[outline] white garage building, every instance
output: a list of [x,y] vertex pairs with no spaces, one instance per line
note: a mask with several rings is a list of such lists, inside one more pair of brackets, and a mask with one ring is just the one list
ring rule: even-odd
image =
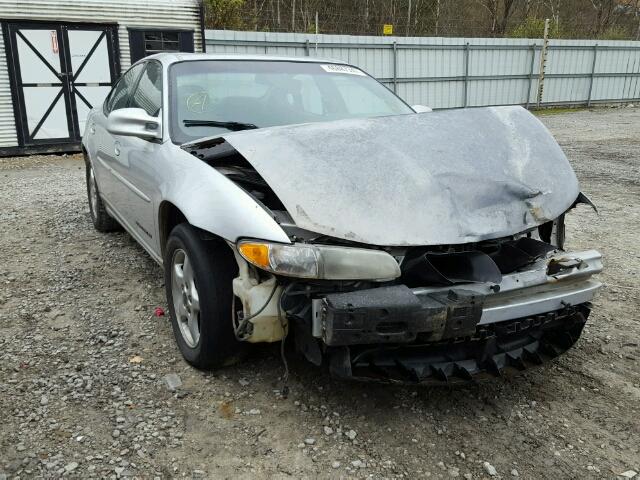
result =
[[113,84],[130,64],[147,55],[163,51],[201,52],[203,48],[203,14],[201,0],[0,0],[0,22],[2,29],[0,40],[0,156],[37,152],[77,151],[88,111],[94,106],[101,104]]

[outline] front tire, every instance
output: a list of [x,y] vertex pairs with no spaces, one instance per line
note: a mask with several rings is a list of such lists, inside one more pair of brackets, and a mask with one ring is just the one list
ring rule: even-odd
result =
[[91,217],[95,230],[102,232],[109,232],[119,230],[120,226],[116,220],[107,213],[106,208],[100,196],[94,171],[90,162],[86,161],[86,178],[89,207]]
[[166,293],[174,335],[178,346],[185,360],[197,368],[206,369],[224,366],[235,363],[241,358],[245,345],[237,340],[233,331],[231,314],[233,293],[232,280],[237,274],[237,264],[230,250],[224,243],[214,240],[204,239],[200,231],[184,222],[174,228],[168,239],[164,255],[164,269]]

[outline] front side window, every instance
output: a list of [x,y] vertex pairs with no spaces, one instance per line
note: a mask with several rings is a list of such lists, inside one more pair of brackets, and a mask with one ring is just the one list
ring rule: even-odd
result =
[[136,88],[132,95],[129,107],[136,108],[142,108],[151,116],[157,117],[160,111],[162,102],[162,65],[156,61],[149,61],[141,75]]
[[105,113],[107,114],[116,109],[127,108],[138,77],[144,66],[144,64],[137,64],[128,70],[117,83],[110,94],[107,98],[105,106]]
[[333,64],[278,61],[250,61],[202,60],[177,63],[171,66],[170,72],[171,135],[174,142],[180,143],[229,131],[226,127],[202,124],[209,122],[235,122],[263,127],[363,117],[370,117],[413,113],[410,107],[384,86],[355,67]]

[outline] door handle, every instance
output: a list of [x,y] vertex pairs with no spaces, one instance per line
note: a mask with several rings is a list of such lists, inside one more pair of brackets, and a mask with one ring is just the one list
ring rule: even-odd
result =
[[120,148],[120,144],[119,142],[115,142],[114,147],[114,152],[115,156],[119,156],[121,152]]
[[90,132],[91,134],[95,134],[96,130],[95,127],[95,123],[91,123],[90,126]]

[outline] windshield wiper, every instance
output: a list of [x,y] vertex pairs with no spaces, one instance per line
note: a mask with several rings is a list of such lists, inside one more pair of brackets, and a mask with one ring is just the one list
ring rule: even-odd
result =
[[187,119],[182,121],[185,127],[198,127],[202,126],[217,127],[225,128],[232,131],[238,131],[259,128],[255,124],[230,121],[199,120],[191,120]]

